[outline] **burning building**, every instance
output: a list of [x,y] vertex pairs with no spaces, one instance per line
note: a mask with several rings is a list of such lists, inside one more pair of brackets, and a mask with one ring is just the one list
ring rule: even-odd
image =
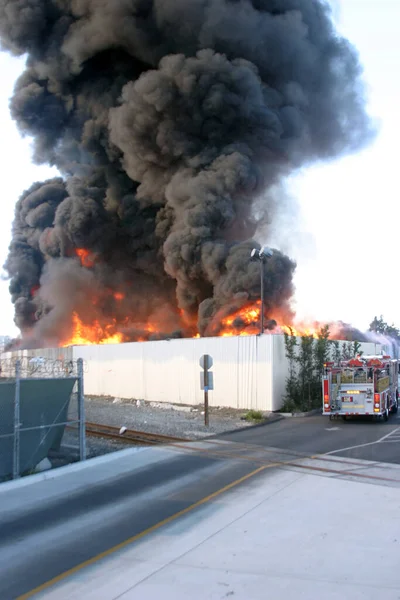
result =
[[[328,3],[320,0],[0,0],[0,37],[3,48],[18,56],[27,55],[26,69],[16,84],[10,110],[22,133],[33,137],[35,162],[55,165],[62,176],[35,184],[23,193],[16,206],[13,235],[6,264],[15,316],[25,347],[146,340],[151,339],[255,333],[258,327],[260,286],[258,266],[248,260],[261,226],[265,233],[281,208],[271,190],[300,167],[358,150],[374,135],[365,107],[360,64],[355,50],[334,28]],[[264,277],[266,322],[270,328],[291,323],[294,262],[277,249],[266,263]]]

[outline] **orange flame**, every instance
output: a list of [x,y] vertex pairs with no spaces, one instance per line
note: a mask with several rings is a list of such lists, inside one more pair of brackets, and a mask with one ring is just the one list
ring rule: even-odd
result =
[[80,249],[76,249],[76,254],[80,259],[82,267],[91,268],[94,266],[94,256],[88,250],[83,248],[78,248]]
[[[256,335],[260,333],[260,314],[261,304],[260,301],[246,306],[238,310],[234,313],[222,319],[222,331],[218,334],[223,337]],[[269,321],[275,321],[276,325],[271,329],[265,329],[265,333],[280,334],[286,333],[297,337],[304,336],[311,336],[317,339],[322,327],[326,324],[317,322],[310,323],[298,321],[291,322],[293,320],[278,313],[269,316]],[[329,324],[330,339],[340,339],[340,327],[334,323]],[[284,322],[291,321],[290,326]]]
[[339,340],[343,338],[343,332],[338,323],[324,323],[316,322],[311,323],[303,322],[296,322],[291,325],[280,325],[278,329],[277,333],[286,333],[297,337],[304,336],[311,336],[317,339],[321,330],[326,324],[329,324],[329,338],[335,340],[335,339]]
[[223,337],[244,336],[253,335],[259,333],[260,309],[260,302],[244,307],[238,310],[234,313],[223,318],[222,321],[222,331],[218,334]]
[[[127,317],[121,320],[111,319],[105,323],[96,319],[89,324],[83,322],[76,311],[72,318],[72,328],[73,332],[70,338],[62,343],[61,346],[102,344],[117,344],[128,340],[121,329],[126,331],[133,327],[137,332],[136,341],[144,341],[156,334],[154,339],[158,338],[157,333],[161,337],[164,330],[169,331],[163,318],[158,318],[143,323],[133,322]],[[220,326],[216,323],[215,333],[209,330],[205,335],[216,335],[222,337],[245,336],[258,335],[260,331],[260,313],[261,303],[259,301],[247,305],[219,319]],[[276,334],[286,333],[290,335],[299,336],[310,335],[317,339],[323,324],[316,322],[311,323],[293,322],[291,316],[283,312],[277,312],[266,319],[265,333]],[[179,316],[183,329],[190,338],[201,338],[200,333],[196,332],[195,323],[188,324],[193,318],[180,311]],[[334,323],[330,325],[330,339],[340,339],[340,327]],[[121,292],[107,291],[117,302],[121,302],[126,296]],[[95,307],[98,299],[93,297],[92,302]],[[267,328],[270,320],[270,329]]]
[[282,330],[278,333],[287,333],[288,335],[292,335],[297,337],[302,336],[311,336],[317,339],[320,327],[315,327],[305,324],[298,324],[296,325],[280,325],[278,329]]
[[116,324],[114,322],[103,327],[97,320],[91,325],[85,325],[81,320],[75,311],[73,314],[73,326],[74,332],[70,339],[62,344],[63,347],[77,345],[90,345],[97,344],[101,345],[108,344],[117,344],[123,342],[123,335],[115,331]]

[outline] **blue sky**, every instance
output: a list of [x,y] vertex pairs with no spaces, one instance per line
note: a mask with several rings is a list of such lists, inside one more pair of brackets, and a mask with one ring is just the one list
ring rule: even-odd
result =
[[[347,321],[364,330],[375,315],[383,314],[386,320],[400,325],[397,294],[397,262],[400,228],[400,207],[398,185],[398,151],[400,135],[400,40],[397,35],[400,16],[400,0],[334,0],[334,13],[340,30],[358,49],[364,69],[369,91],[369,110],[381,123],[380,134],[373,146],[356,156],[342,158],[329,165],[323,165],[301,172],[288,182],[288,190],[299,205],[299,221],[275,241],[297,261],[295,308],[301,318]],[[0,93],[0,108],[2,143],[0,147],[0,163],[2,167],[2,213],[0,221],[0,264],[4,263],[10,238],[14,206],[21,192],[33,182],[53,175],[55,171],[47,167],[31,165],[30,140],[21,139],[9,115],[8,102],[15,80],[23,69],[24,61],[0,53],[0,71],[3,75]],[[15,335],[17,331],[13,324],[13,309],[10,301],[7,282],[0,281],[0,335]]]

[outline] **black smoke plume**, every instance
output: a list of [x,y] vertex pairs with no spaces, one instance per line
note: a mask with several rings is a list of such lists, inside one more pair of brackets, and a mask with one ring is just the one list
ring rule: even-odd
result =
[[[259,298],[259,265],[248,260],[258,225],[270,222],[276,209],[269,190],[299,167],[360,149],[374,135],[365,108],[359,60],[353,47],[334,30],[329,5],[322,0],[0,0],[0,35],[3,47],[15,55],[27,55],[26,70],[17,82],[10,109],[22,133],[34,137],[34,161],[57,166],[62,178],[34,184],[20,199],[16,207],[13,237],[5,267],[11,279],[10,289],[15,307],[15,320],[27,344],[60,343],[71,335],[73,313],[108,334],[120,330],[126,340],[162,335],[177,336],[209,333],[213,319]],[[277,250],[265,265],[265,313],[273,319],[275,309],[290,316],[294,262]]]

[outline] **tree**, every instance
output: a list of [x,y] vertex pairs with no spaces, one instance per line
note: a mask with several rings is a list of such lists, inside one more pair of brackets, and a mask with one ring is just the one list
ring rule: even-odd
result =
[[369,327],[369,331],[373,331],[377,333],[400,341],[400,331],[394,324],[390,325],[383,320],[382,314],[379,319],[375,316]]
[[341,351],[342,359],[343,360],[351,360],[349,359],[353,358],[353,348],[351,342],[347,342],[349,343],[343,343]]
[[306,335],[301,337],[300,348],[299,354],[297,359],[299,367],[299,373],[300,393],[304,410],[304,408],[310,409],[312,404],[312,399],[314,367],[314,353],[313,349],[314,343],[314,339],[312,335]]
[[341,351],[340,344],[338,340],[332,340],[332,344],[333,348],[332,355],[333,360],[336,365],[339,365],[342,357],[341,355]]
[[325,325],[325,326],[321,328],[317,335],[317,338],[314,347],[314,364],[316,375],[319,380],[323,373],[325,364],[329,358],[330,348],[330,344],[329,335],[330,337],[329,325]]
[[[300,337],[300,344],[292,331],[284,334],[285,348],[285,353],[289,363],[289,371],[286,383],[286,389],[284,409],[289,412],[296,410],[304,411],[321,406],[322,385],[321,380],[325,364],[329,359],[331,345],[333,344],[335,361],[339,362],[341,358],[341,351],[339,342],[330,340],[329,326],[327,325],[320,329],[315,339],[312,335],[305,335]],[[355,350],[353,344],[349,343],[345,351],[351,353]]]
[[382,314],[379,319],[375,316],[373,320],[370,324],[369,327],[369,331],[375,331],[373,332],[384,334],[387,325],[383,320]]
[[354,341],[352,350],[353,356],[354,358],[358,356],[362,356],[363,352],[362,350],[361,352],[361,343],[357,341]]
[[290,328],[290,336],[288,333],[284,332],[285,354],[289,362],[289,374],[286,383],[285,407],[289,412],[296,407],[298,396],[298,385],[296,365],[297,359],[297,339],[293,334],[293,330]]

